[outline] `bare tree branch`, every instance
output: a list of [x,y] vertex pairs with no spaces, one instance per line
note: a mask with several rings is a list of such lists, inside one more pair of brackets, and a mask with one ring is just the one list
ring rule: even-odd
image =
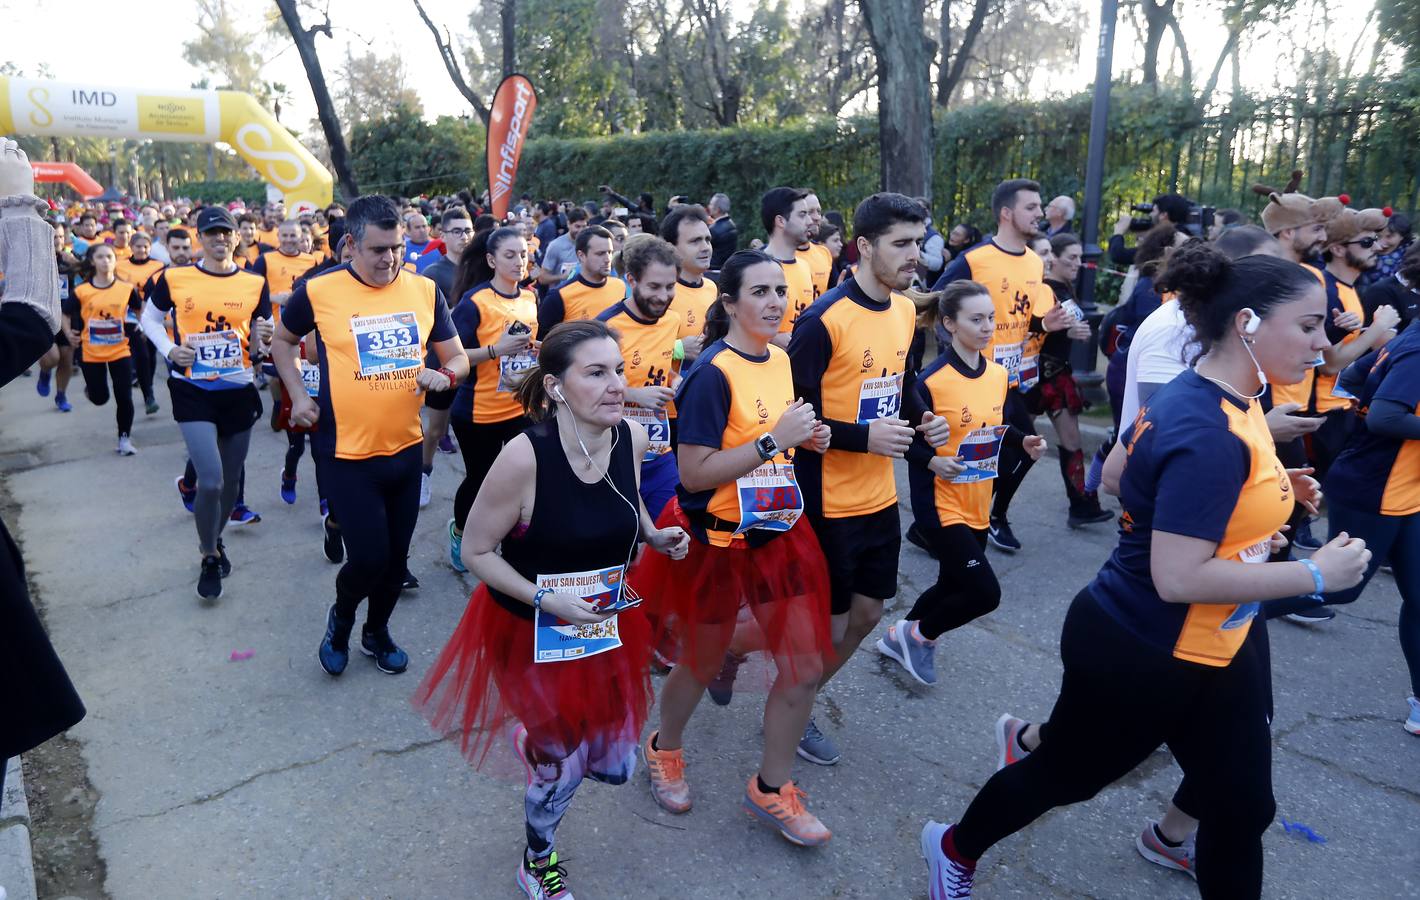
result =
[[421,18],[431,33],[450,77],[458,90],[474,109],[483,124],[487,126],[490,120],[490,112],[479,97],[469,86],[464,77],[447,28],[441,37],[439,29],[428,16],[419,0],[412,0]]
[[[943,64],[939,66],[938,85],[936,100],[937,105],[946,107],[963,75],[973,47],[983,28],[989,9],[991,0],[974,0],[972,15],[963,34],[961,42],[953,54],[947,44],[950,28],[947,21],[950,5],[949,0],[943,4],[941,33],[942,37],[941,58]],[[949,54],[952,60],[947,66]]]
[[314,44],[314,34],[319,33],[329,34],[329,18],[318,28],[306,29],[302,25],[294,0],[275,0],[282,18],[296,46],[312,90],[320,124],[330,150],[331,161],[342,191],[348,201],[355,199],[359,194],[350,166],[344,137]]

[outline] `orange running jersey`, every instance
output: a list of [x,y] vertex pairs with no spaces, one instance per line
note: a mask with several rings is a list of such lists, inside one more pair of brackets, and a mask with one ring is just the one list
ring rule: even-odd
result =
[[1030,334],[1031,317],[1044,317],[1054,304],[1053,292],[1044,283],[1043,260],[1031,250],[1025,249],[1017,253],[1002,249],[990,238],[957,256],[949,263],[933,290],[938,290],[955,280],[966,279],[979,283],[991,293],[995,309],[995,332],[991,343],[984,352],[993,360],[1008,370],[1012,387],[1020,384],[1022,364]]
[[[536,360],[535,354],[529,350],[522,353],[490,360],[485,353],[472,352],[470,378],[459,388],[451,409],[451,416],[479,424],[503,422],[524,415],[515,393],[518,382]],[[537,340],[539,333],[536,297],[530,289],[522,289],[513,297],[499,293],[489,281],[471,288],[452,312],[452,320],[467,351],[489,346],[501,339],[507,328],[515,322],[528,327],[532,340]]]
[[[987,529],[997,460],[1007,432],[1002,424],[1009,377],[1004,368],[982,356],[976,370],[969,369],[949,345],[924,369],[915,383],[913,408],[927,409],[949,421],[950,436],[946,445],[932,449],[919,432],[914,435],[914,449],[909,454],[909,482],[913,510],[917,522],[942,525],[964,524],[975,530]],[[934,456],[961,457],[967,468],[952,481],[939,477],[926,466]]]
[[790,260],[779,260],[783,270],[787,285],[786,308],[780,324],[779,333],[790,333],[802,314],[814,303],[818,296],[813,279],[813,274],[807,262],[797,258]]
[[148,298],[160,312],[174,312],[176,343],[185,343],[196,351],[198,357],[191,366],[174,371],[172,376],[184,379],[199,387],[217,389],[241,386],[252,382],[250,343],[253,319],[270,317],[270,300],[264,280],[242,269],[223,274],[209,272],[196,264],[166,267],[154,276]]
[[699,284],[692,285],[682,280],[677,281],[674,297],[670,311],[679,313],[681,318],[681,329],[678,337],[682,339],[702,335],[707,311],[718,295],[718,285],[708,277],[703,277]]
[[874,513],[896,503],[897,496],[891,458],[867,453],[868,427],[874,419],[899,417],[906,359],[915,332],[916,308],[910,299],[894,292],[885,302],[871,299],[853,278],[826,293],[802,315],[788,347],[797,394],[813,405],[818,417],[833,428],[833,437],[827,454],[803,453],[796,458],[807,511],[832,519]]
[[422,442],[421,409],[424,397],[414,379],[423,366],[429,345],[457,337],[449,313],[433,281],[399,271],[391,284],[381,287],[364,284],[348,265],[334,268],[300,285],[287,301],[283,325],[297,337],[316,332],[320,371],[319,428],[313,435],[316,451],[342,459],[355,460],[392,455]]
[[[676,395],[679,408],[678,443],[724,450],[741,446],[767,434],[795,399],[789,358],[781,348],[770,344],[764,357],[752,357],[741,353],[720,340],[705,349]],[[709,490],[691,493],[678,484],[676,492],[697,539],[722,548],[744,540],[754,547],[791,528],[803,510],[803,499],[796,480],[795,461],[812,453],[782,447],[777,455],[742,477]]]
[[70,320],[70,328],[80,332],[84,362],[105,363],[130,357],[131,353],[129,342],[125,332],[125,321],[129,314],[138,310],[140,302],[133,284],[116,278],[107,288],[100,288],[89,282],[83,282],[75,287],[69,300],[65,301],[63,310]]

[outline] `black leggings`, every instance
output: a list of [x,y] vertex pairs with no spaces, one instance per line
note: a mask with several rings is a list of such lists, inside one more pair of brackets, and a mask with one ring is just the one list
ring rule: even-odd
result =
[[126,357],[109,362],[81,362],[81,370],[85,383],[85,393],[90,402],[97,406],[104,406],[110,398],[109,379],[113,383],[112,393],[116,408],[117,430],[119,435],[130,434],[135,414],[135,409],[132,397],[132,363],[130,358]]
[[367,626],[374,629],[387,626],[403,584],[410,544],[418,515],[421,474],[421,444],[416,444],[391,456],[378,456],[361,460],[344,460],[333,456],[319,458],[317,464],[332,516],[339,526],[346,549],[346,560],[336,577],[336,611],[342,619],[353,619],[360,601],[368,597]]
[[[306,432],[287,431],[288,445],[283,470],[283,477],[294,479],[297,473],[298,464],[304,453],[306,441]],[[320,462],[313,451],[312,455],[315,471],[316,486],[318,497],[324,499],[326,496],[322,487]]]
[[961,853],[974,859],[1053,808],[1088,800],[1139,765],[1161,744],[1167,744],[1184,772],[1188,787],[1185,811],[1200,820],[1196,840],[1198,888],[1202,899],[1260,897],[1263,869],[1262,836],[1275,815],[1270,758],[1270,671],[1258,641],[1248,639],[1228,667],[1211,667],[1174,659],[1169,651],[1144,643],[1105,612],[1086,589],[1074,598],[1060,635],[1064,672],[1059,697],[1041,733],[1040,746],[1026,758],[997,772],[977,794],[953,834]]
[[505,444],[529,426],[530,421],[520,416],[503,422],[487,424],[478,424],[459,418],[452,419],[450,423],[465,464],[466,474],[455,495],[454,518],[456,527],[462,529],[484,479]]
[[[1034,462],[1022,446],[1005,441],[1000,450],[998,476],[993,483],[993,501],[990,518],[1004,520],[1008,519],[1008,508],[1014,496]],[[1035,435],[1034,417],[1030,411],[1024,396],[1018,389],[1008,389],[1003,411],[1005,424],[1013,426],[1025,435]]]
[[156,349],[136,325],[125,325],[125,332],[128,338],[133,364],[133,372],[130,376],[130,383],[134,373],[145,401],[153,396],[153,387],[156,364]]
[[987,530],[974,530],[965,524],[959,523],[941,527],[925,527],[919,529],[939,559],[939,574],[936,583],[923,592],[906,618],[917,623],[923,637],[932,640],[996,609],[999,605],[1001,593],[1000,586],[986,557]]

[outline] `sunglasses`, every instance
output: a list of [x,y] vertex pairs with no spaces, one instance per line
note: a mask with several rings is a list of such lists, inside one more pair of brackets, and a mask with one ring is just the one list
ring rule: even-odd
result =
[[1358,245],[1364,248],[1370,248],[1378,242],[1378,238],[1369,236],[1361,239],[1346,242],[1346,245]]

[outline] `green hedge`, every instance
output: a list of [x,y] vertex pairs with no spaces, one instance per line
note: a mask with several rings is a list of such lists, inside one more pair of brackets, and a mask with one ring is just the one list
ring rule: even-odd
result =
[[[1354,203],[1412,209],[1420,205],[1420,75],[1414,72],[1388,84],[1354,86],[1322,96],[1247,97],[1219,115],[1205,116],[1187,96],[1121,84],[1113,90],[1104,189],[1107,220],[1130,205],[1175,190],[1214,206],[1235,206],[1252,215],[1262,203],[1248,188],[1255,181],[1284,184],[1295,166],[1307,170],[1302,190],[1317,196],[1348,191]],[[629,195],[646,189],[662,204],[672,195],[684,194],[703,202],[716,190],[728,193],[742,236],[762,236],[757,199],[768,187],[782,184],[814,186],[824,206],[848,214],[858,200],[877,189],[879,168],[876,119],[573,139],[540,138],[529,142],[524,149],[516,191],[539,197],[591,199],[604,182]],[[985,229],[991,188],[1007,177],[1036,177],[1049,195],[1063,192],[1082,200],[1091,97],[1084,93],[1066,99],[1024,103],[987,103],[949,111],[936,120],[933,198],[939,220],[969,221]]]
[[265,203],[266,194],[266,183],[260,179],[234,180],[194,181],[175,184],[172,189],[173,197],[184,197],[207,202],[224,204],[236,200],[244,201],[248,205]]

